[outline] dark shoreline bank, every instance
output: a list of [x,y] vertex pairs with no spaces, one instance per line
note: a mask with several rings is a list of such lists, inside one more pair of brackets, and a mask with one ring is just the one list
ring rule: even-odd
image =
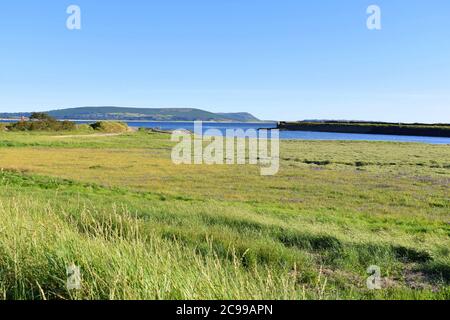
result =
[[367,134],[398,135],[409,136],[442,137],[450,138],[450,125],[446,124],[404,124],[365,122],[278,122],[277,128],[284,131],[303,131],[344,133]]

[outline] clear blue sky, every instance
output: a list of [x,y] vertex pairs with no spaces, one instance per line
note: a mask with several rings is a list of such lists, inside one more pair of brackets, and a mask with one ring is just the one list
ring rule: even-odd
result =
[[[3,0],[0,5],[0,112],[32,111],[81,106],[191,107],[227,112],[248,111],[263,119],[280,119],[291,120],[315,118],[439,122],[450,122],[450,0],[343,0],[321,0],[313,1],[291,0],[161,0],[157,1],[125,0]],[[72,3],[82,8],[82,31],[66,30],[66,8]],[[366,8],[372,4],[380,5],[382,12],[382,31],[371,31],[366,28]]]

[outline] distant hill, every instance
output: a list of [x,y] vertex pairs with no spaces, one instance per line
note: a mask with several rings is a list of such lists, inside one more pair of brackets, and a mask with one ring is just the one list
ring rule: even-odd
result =
[[[73,108],[48,111],[48,114],[58,119],[87,120],[119,120],[128,121],[132,120],[137,121],[213,121],[237,122],[260,121],[249,113],[222,113],[218,114],[194,108],[136,108],[114,107],[81,107],[79,108]],[[31,113],[0,113],[0,118],[19,118],[22,116],[28,117]]]
[[252,114],[244,112],[240,112],[242,113],[217,113],[217,115],[240,122],[259,122],[260,120],[252,115]]

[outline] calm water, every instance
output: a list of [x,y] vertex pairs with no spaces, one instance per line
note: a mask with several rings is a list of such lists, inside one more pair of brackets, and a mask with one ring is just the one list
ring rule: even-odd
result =
[[[363,134],[332,133],[318,132],[289,131],[280,131],[280,138],[284,140],[339,140],[362,141],[380,141],[403,142],[412,142],[432,144],[450,144],[450,138],[411,136],[379,135]],[[209,122],[207,123],[203,123],[203,131],[211,129],[218,129],[224,133],[226,129],[241,129],[276,128],[276,123],[215,123]],[[194,126],[193,122],[132,122],[128,125],[136,127],[158,128],[162,130],[169,130],[184,129],[192,131],[194,130]]]
[[[363,134],[332,133],[318,132],[289,131],[280,131],[280,138],[284,140],[339,140],[362,141],[380,141],[403,142],[411,142],[433,144],[450,144],[450,138],[411,136],[379,135]],[[203,122],[203,131],[211,129],[218,129],[224,134],[226,129],[241,129],[245,130],[250,129],[266,128],[268,129],[276,127],[276,123],[225,123]],[[134,127],[157,128],[163,130],[169,130],[184,129],[192,131],[194,130],[194,122],[128,122],[129,126]],[[79,123],[90,123],[93,121],[79,121]]]

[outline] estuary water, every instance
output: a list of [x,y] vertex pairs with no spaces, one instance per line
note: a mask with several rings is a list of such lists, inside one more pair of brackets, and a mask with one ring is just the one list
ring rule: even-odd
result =
[[[406,136],[369,134],[355,134],[343,133],[321,132],[291,131],[280,131],[280,139],[285,140],[323,140],[332,141],[336,140],[341,141],[377,141],[400,142],[410,142],[432,144],[446,144],[450,145],[450,138],[440,137]],[[208,122],[202,122],[203,133],[210,129],[218,129],[224,134],[227,129],[243,129],[244,131],[248,129],[258,129],[262,128],[271,129],[276,128],[276,122],[248,123],[230,123]],[[194,131],[194,122],[169,122],[147,121],[141,122],[126,122],[131,127],[135,127],[154,128],[162,130],[173,130],[182,129]],[[91,123],[94,121],[77,121],[77,123]]]
[[[379,141],[402,142],[411,142],[433,144],[450,144],[450,138],[411,136],[383,135],[361,134],[336,133],[322,132],[289,131],[280,131],[280,138],[283,140],[326,140],[331,141],[335,140],[350,141]],[[227,128],[228,129],[244,129],[242,130],[264,128],[271,129],[276,128],[276,123],[272,122],[262,123],[229,123],[203,122],[202,127],[204,132],[210,129],[219,129],[224,135]],[[172,130],[183,129],[193,131],[194,129],[194,122],[129,122],[128,125],[135,127],[157,128],[163,130]]]

